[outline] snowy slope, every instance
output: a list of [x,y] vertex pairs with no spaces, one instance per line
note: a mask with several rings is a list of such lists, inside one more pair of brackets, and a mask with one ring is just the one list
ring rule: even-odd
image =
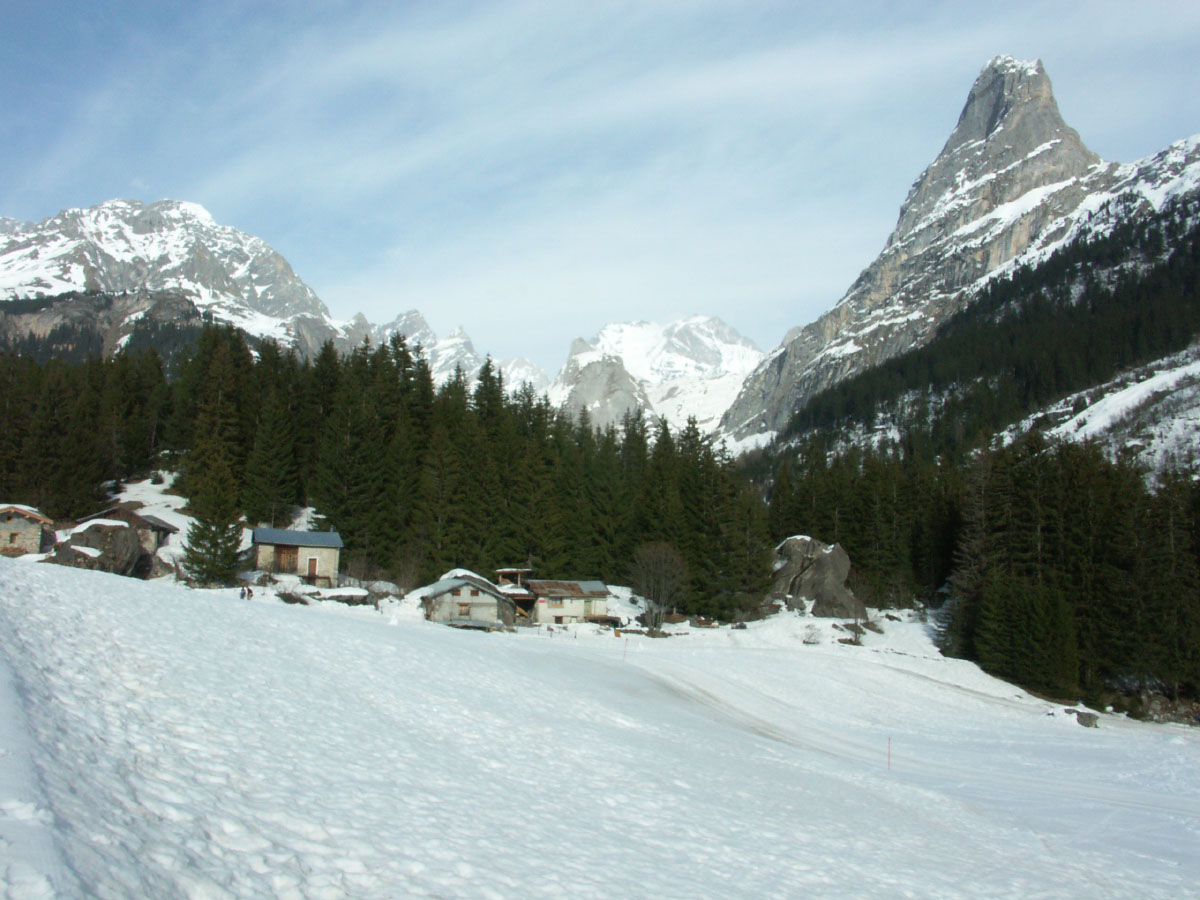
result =
[[803,643],[806,619],[788,615],[737,630],[698,630],[666,640],[618,639],[595,628],[483,635],[348,607],[343,615],[236,598],[236,591],[197,591],[18,561],[0,560],[0,708],[4,708],[0,776],[0,884],[10,896],[121,897],[763,898],[774,897],[1181,898],[1200,878],[1200,731],[1102,717],[1099,730],[1082,729],[1063,710],[934,653],[920,622],[892,623],[864,647]]
[[1167,470],[1187,470],[1200,460],[1200,347],[1194,346],[1185,351],[1125,372],[1109,382],[1069,396],[1006,430],[1001,439],[1007,442],[1037,427],[1052,437],[1074,441],[1094,441],[1104,447],[1110,458],[1126,457],[1135,459],[1145,466],[1150,477]]

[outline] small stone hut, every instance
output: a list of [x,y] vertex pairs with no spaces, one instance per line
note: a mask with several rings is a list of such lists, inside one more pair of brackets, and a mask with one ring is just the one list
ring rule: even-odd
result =
[[315,586],[338,587],[338,570],[343,542],[337,531],[310,532],[268,528],[254,528],[252,534],[255,568],[275,574],[297,575],[307,583]]
[[43,529],[53,529],[53,521],[33,507],[16,504],[0,505],[0,554],[7,556],[14,556],[40,552],[43,540]]
[[517,618],[514,600],[498,587],[476,573],[459,569],[449,573],[437,582],[417,591],[427,619],[456,627],[485,630],[493,630],[512,626]]

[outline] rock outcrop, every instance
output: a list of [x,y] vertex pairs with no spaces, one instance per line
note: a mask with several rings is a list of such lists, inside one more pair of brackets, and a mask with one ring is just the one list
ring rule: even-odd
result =
[[152,561],[149,555],[144,552],[135,529],[123,522],[99,520],[72,533],[66,541],[57,545],[47,561],[62,565],[107,572],[125,576],[148,575]]
[[[203,317],[198,307],[180,291],[135,290],[116,293],[65,294],[48,299],[0,303],[0,341],[18,347],[23,340],[36,339],[47,354],[69,359],[94,354],[97,349],[106,357],[144,335],[148,344],[158,330],[200,329]],[[162,355],[170,357],[169,349],[163,348]]]
[[587,342],[577,339],[572,346],[570,359],[555,383],[562,393],[559,402],[560,407],[576,415],[585,413],[594,427],[619,426],[624,416],[651,407],[644,388],[627,370],[619,357],[597,352]]
[[849,557],[839,544],[829,545],[807,536],[794,536],[783,541],[776,549],[776,567],[772,584],[772,596],[782,600],[791,609],[803,609],[806,601],[812,601],[811,615],[822,617],[852,619],[867,619],[866,608],[846,585],[851,565]]

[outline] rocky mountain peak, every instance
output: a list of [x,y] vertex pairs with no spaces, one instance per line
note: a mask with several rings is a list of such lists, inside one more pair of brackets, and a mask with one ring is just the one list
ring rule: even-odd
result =
[[[937,158],[915,181],[902,205],[897,225],[879,256],[865,268],[838,303],[813,323],[790,330],[781,345],[752,373],[722,420],[722,430],[743,441],[780,431],[796,409],[821,390],[928,341],[941,323],[970,302],[989,280],[1023,262],[1034,262],[1082,230],[1100,228],[1107,209],[1156,209],[1168,196],[1194,190],[1200,178],[1200,147],[1191,142],[1126,167],[1101,161],[1062,119],[1043,65],[998,55],[984,66],[968,95],[957,124]],[[1138,199],[1125,205],[1109,203],[1118,196]]]
[[1040,61],[1028,62],[1000,55],[985,65],[971,88],[957,124],[935,161],[918,177],[902,205],[898,223],[888,245],[906,241],[932,225],[940,232],[959,227],[986,212],[1040,187],[1078,177],[1100,162],[1099,157],[1086,148],[1076,131],[1062,120],[1049,79]]
[[0,298],[52,296],[70,291],[95,290],[119,293],[133,291],[178,291],[210,309],[214,315],[257,333],[268,327],[262,317],[285,321],[304,316],[330,322],[327,308],[278,253],[260,239],[216,223],[208,211],[197,203],[163,200],[148,204],[136,200],[114,199],[86,209],[67,209],[38,223],[7,226],[0,239]]
[[1032,62],[1020,61],[1008,56],[996,56],[984,66],[971,89],[955,129],[948,140],[944,153],[967,143],[986,140],[1007,123],[1026,114],[1032,107],[1042,119],[1043,133],[1048,135],[1059,127],[1065,127],[1059,115],[1050,84],[1040,60]]

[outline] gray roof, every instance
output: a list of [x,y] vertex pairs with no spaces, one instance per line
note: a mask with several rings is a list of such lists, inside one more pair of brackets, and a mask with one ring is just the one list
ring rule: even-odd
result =
[[139,517],[149,523],[155,528],[170,533],[179,533],[178,528],[151,514],[144,514]]
[[319,532],[298,531],[270,528],[254,528],[252,535],[253,543],[289,546],[330,548],[341,549],[344,545],[339,534],[333,531]]

